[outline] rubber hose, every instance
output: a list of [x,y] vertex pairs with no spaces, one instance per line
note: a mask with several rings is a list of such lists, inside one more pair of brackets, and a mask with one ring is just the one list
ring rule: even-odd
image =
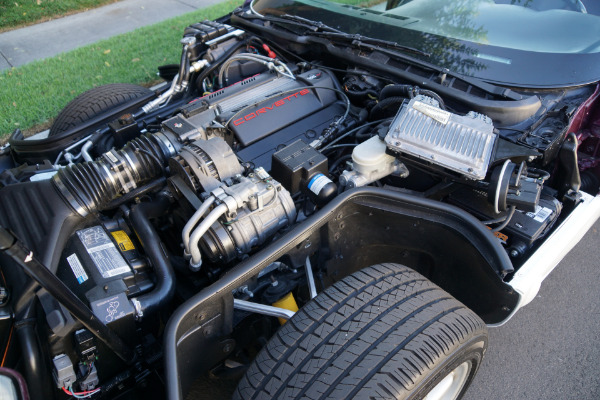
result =
[[168,197],[164,196],[158,196],[155,201],[149,202],[141,203],[132,208],[129,218],[134,230],[138,237],[154,269],[156,277],[156,285],[152,291],[137,298],[144,314],[152,314],[171,301],[175,292],[175,278],[173,269],[169,258],[164,249],[159,236],[149,219],[153,217],[157,217],[164,214],[170,204]]
[[104,208],[105,210],[109,210],[117,208],[126,203],[136,198],[166,185],[167,179],[164,177],[160,177],[155,180],[145,185],[114,199],[107,204]]
[[502,224],[496,227],[491,230],[493,232],[498,232],[505,228],[510,222],[515,212],[516,208],[515,206],[511,206],[506,217],[506,218]]
[[381,91],[379,95],[379,100],[381,101],[388,98],[393,97],[403,97],[405,98],[412,97],[414,87],[410,85],[389,85],[384,87]]
[[24,368],[25,376],[30,396],[33,399],[48,399],[53,398],[52,389],[52,383],[50,379],[50,372],[48,367],[45,362],[45,358],[42,353],[35,327],[35,319],[36,315],[35,311],[37,299],[33,298],[24,309],[19,311],[20,317],[15,324],[15,330],[19,341]]
[[196,79],[195,83],[197,90],[201,93],[203,93],[202,83],[215,69],[219,68],[222,63],[228,59],[238,50],[242,47],[246,45],[247,41],[243,40],[232,47],[228,50],[219,58],[217,62],[216,62],[211,65],[200,74]]
[[352,158],[352,156],[350,153],[349,155],[341,156],[343,157],[339,158],[335,161],[332,164],[329,168],[329,172],[331,173],[332,172],[341,164]]
[[173,154],[175,150],[167,148],[154,134],[146,134],[130,141],[121,150],[108,152],[95,161],[75,164],[65,168],[60,169],[53,179],[54,183],[66,199],[72,198],[82,209],[81,215],[104,209],[128,186],[144,184],[163,173],[164,164]]
[[375,99],[378,93],[375,90],[371,89],[367,89],[365,90],[359,90],[355,91],[351,90],[347,90],[346,93],[351,100],[356,101],[362,101],[370,95],[374,97]]
[[590,170],[585,170],[581,175],[581,185],[580,190],[584,191],[589,194],[596,195],[600,187],[600,179]]
[[420,88],[408,85],[389,85],[383,88],[379,96],[380,101],[393,97],[398,97],[413,98],[416,94],[420,94],[426,96],[434,98],[439,103],[439,107],[445,110],[446,108],[445,104],[443,100],[437,93],[427,89],[420,89]]
[[[375,121],[378,120],[395,115],[402,104],[406,98],[400,97],[390,97],[381,101],[374,106],[370,113],[371,120]],[[393,112],[390,114],[390,110]]]

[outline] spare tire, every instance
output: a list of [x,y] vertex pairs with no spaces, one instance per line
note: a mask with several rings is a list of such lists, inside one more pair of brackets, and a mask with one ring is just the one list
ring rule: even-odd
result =
[[109,84],[93,88],[81,94],[71,101],[58,115],[54,121],[50,129],[49,136],[55,136],[110,110],[130,101],[153,93],[151,90],[141,86],[130,84],[115,83],[117,84]]
[[313,299],[284,324],[259,353],[240,382],[233,398],[246,400],[263,399],[447,399],[454,400],[462,397],[480,366],[488,342],[486,325],[478,316],[440,288],[415,271],[397,264],[379,264],[359,271],[332,285]]

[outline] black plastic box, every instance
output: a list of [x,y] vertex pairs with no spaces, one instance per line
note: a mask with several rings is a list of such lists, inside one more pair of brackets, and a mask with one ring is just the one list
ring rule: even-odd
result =
[[271,176],[279,182],[293,195],[301,190],[308,180],[317,173],[328,174],[328,162],[327,157],[301,140],[297,140],[284,148],[274,153],[272,157],[272,161]]

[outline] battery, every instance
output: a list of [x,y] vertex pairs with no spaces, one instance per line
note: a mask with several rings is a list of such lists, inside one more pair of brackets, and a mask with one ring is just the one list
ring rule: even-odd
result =
[[[511,243],[517,241],[522,242],[530,247],[537,240],[543,237],[551,228],[561,212],[561,206],[560,202],[547,192],[543,191],[540,197],[539,202],[534,211],[530,212],[520,210],[516,210],[508,224],[502,231],[508,238]],[[489,220],[498,218],[502,216],[494,213],[492,206],[487,200],[487,194],[483,192],[469,188],[463,188],[454,192],[449,195],[449,202],[465,210],[483,220]]]
[[129,235],[123,230],[108,231],[102,224],[78,230],[68,241],[57,269],[57,276],[83,301],[90,304],[102,299],[121,294],[131,297],[136,296],[151,289],[153,285],[150,275],[151,270],[139,253]]

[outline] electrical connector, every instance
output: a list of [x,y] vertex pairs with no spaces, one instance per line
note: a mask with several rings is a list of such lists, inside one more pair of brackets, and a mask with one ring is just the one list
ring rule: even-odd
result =
[[79,370],[80,374],[84,379],[80,380],[79,386],[82,391],[90,391],[96,388],[99,384],[99,380],[96,367],[93,363],[86,365],[80,362],[79,366]]
[[73,364],[70,359],[66,354],[61,354],[54,357],[52,361],[54,366],[53,373],[54,378],[57,388],[67,388],[72,386],[76,380],[75,370],[74,372]]
[[76,350],[82,362],[91,362],[95,361],[96,357],[96,352],[97,350],[94,337],[87,329],[80,329],[74,333],[74,338]]

